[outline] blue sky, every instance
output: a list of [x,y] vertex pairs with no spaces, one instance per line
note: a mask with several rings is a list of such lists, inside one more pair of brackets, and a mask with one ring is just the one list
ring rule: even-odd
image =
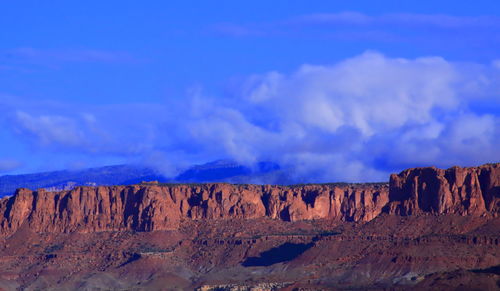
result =
[[148,1],[88,1],[80,3],[64,1],[16,1],[0,4],[0,175],[124,163],[137,163],[155,167],[168,175],[190,165],[227,157],[252,166],[258,160],[276,161],[296,176],[297,181],[358,181],[383,179],[388,173],[412,166],[434,165],[444,167],[455,165],[472,165],[499,160],[500,70],[500,5],[494,1],[395,1],[179,1]]

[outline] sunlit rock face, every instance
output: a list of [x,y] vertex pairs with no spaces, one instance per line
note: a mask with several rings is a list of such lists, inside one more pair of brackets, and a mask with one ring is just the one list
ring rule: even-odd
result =
[[166,230],[176,229],[181,219],[206,219],[210,220],[240,218],[249,219],[265,217],[287,221],[322,219],[329,219],[343,221],[367,221],[377,216],[388,201],[388,185],[311,185],[287,187],[283,186],[235,185],[227,184],[165,185],[143,184],[144,185],[122,186],[78,187],[70,191],[48,192],[43,190],[33,191],[26,189],[19,189],[14,196],[1,200],[0,209],[2,216],[0,224],[3,233],[12,233],[24,224],[36,232],[65,232],[78,231],[83,232],[121,230],[129,229],[139,231]]
[[395,214],[407,215],[423,213],[471,215],[489,215],[498,216],[500,205],[500,164],[488,164],[478,167],[462,168],[456,166],[446,170],[438,169],[434,167],[409,169],[397,174],[391,175],[390,183],[388,212]]
[[[163,184],[148,182],[130,186],[77,187],[71,190],[55,191],[19,189],[14,196],[0,200],[0,290],[31,289],[56,290],[93,289],[136,289],[155,290],[174,285],[182,290],[247,288],[282,288],[310,290],[330,289],[334,286],[340,289],[407,290],[446,290],[467,289],[496,290],[498,283],[500,219],[498,215],[499,164],[470,168],[453,168],[446,170],[431,168],[409,169],[391,177],[390,184],[330,184],[285,186],[214,184]],[[256,282],[267,282],[271,285],[255,285]],[[449,284],[441,288],[440,279]]]
[[498,216],[500,205],[500,164],[489,164],[480,167],[464,168],[454,167],[444,171],[433,167],[409,169],[391,177],[390,184],[331,184],[288,186],[215,184],[175,185],[147,183],[129,186],[78,187],[70,191],[50,192],[43,190],[33,191],[26,189],[19,189],[14,196],[0,200],[0,230],[2,235],[11,234],[23,226],[35,232],[84,232],[130,230],[139,231],[176,230],[181,220],[215,220],[268,218],[285,221],[326,219],[332,221],[345,221],[364,222],[372,220],[383,212],[399,215],[439,214],[478,215]]

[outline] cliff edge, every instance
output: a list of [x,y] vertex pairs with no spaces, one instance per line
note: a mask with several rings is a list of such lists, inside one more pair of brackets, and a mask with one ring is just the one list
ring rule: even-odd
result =
[[500,211],[500,163],[466,168],[454,167],[444,170],[433,167],[409,169],[398,174],[394,174],[390,176],[389,202],[387,212],[400,215],[410,215],[426,213],[441,214],[480,215],[490,214],[496,217]]
[[42,190],[35,191],[20,189],[11,197],[0,200],[0,235],[10,235],[22,227],[37,232],[85,232],[126,230],[145,231],[177,229],[183,219],[250,219],[266,217],[286,221],[325,219],[341,221],[370,221],[383,212],[396,215],[445,214],[498,216],[500,208],[500,164],[488,164],[479,167],[461,168],[457,166],[444,171],[433,167],[409,169],[391,176],[389,184],[330,184],[290,186],[214,184],[182,185],[169,185],[143,184],[127,186],[78,187],[70,191],[50,192]]

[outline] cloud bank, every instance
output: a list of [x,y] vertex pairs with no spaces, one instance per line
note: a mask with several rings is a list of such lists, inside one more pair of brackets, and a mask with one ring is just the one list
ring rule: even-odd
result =
[[4,98],[5,125],[27,144],[50,151],[64,150],[84,153],[90,156],[115,155],[157,167],[169,174],[173,174],[184,166],[224,158],[231,158],[248,166],[260,161],[276,162],[289,172],[295,182],[372,181],[387,179],[387,174],[408,167],[434,165],[438,166],[469,165],[498,161],[500,157],[500,69],[495,61],[490,65],[470,63],[454,63],[438,57],[427,57],[414,59],[390,58],[376,52],[367,52],[332,65],[303,65],[292,73],[272,72],[247,77],[227,96],[210,97],[196,90],[185,99],[158,104],[128,104],[104,106],[23,102]]

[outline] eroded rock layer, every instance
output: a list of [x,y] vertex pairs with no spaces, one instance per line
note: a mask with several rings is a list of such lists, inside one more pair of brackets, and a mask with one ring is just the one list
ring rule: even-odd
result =
[[121,230],[147,231],[176,229],[182,219],[207,219],[212,220],[238,218],[250,219],[266,217],[288,221],[319,219],[332,219],[342,221],[369,221],[379,214],[388,201],[388,185],[382,185],[311,185],[288,187],[283,186],[214,184],[186,185],[142,185],[124,186],[78,187],[72,190],[59,192],[33,191],[26,189],[19,189],[14,196],[0,201],[0,226],[3,233],[12,233],[25,224],[32,230],[38,232],[65,232],[78,231],[83,232]]
[[382,184],[333,184],[290,186],[211,184],[189,185],[165,185],[145,184],[126,186],[78,187],[69,191],[53,192],[19,189],[14,196],[0,200],[0,235],[11,234],[22,227],[38,232],[84,232],[126,230],[144,231],[177,229],[182,220],[206,219],[211,220],[240,218],[251,219],[266,217],[287,221],[322,219],[342,221],[370,221],[383,212],[400,215],[409,215],[427,213],[439,214],[480,215],[498,216],[500,205],[500,164],[490,164],[469,169],[456,167],[445,170],[434,168],[419,168],[406,170],[397,175],[391,175],[390,185]]
[[467,168],[454,167],[444,170],[433,167],[409,169],[397,174],[393,174],[390,178],[389,203],[387,211],[392,214],[407,215],[426,213],[441,214],[480,215],[489,215],[498,216],[500,209],[500,165],[499,163]]

